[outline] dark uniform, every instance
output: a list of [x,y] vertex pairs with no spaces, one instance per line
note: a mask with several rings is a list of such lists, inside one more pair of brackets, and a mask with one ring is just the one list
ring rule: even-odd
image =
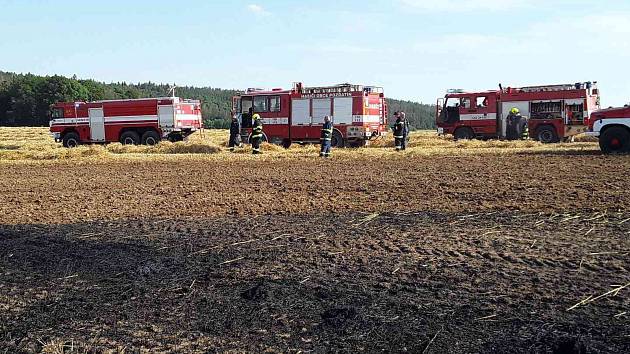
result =
[[404,149],[406,145],[406,136],[405,132],[406,128],[405,125],[405,121],[398,117],[393,127],[393,132],[395,140],[395,147],[397,151],[399,151],[404,150]]
[[234,151],[234,150],[236,146],[240,146],[240,124],[237,118],[233,117],[230,128],[230,133],[229,142],[228,146],[230,151]]
[[404,124],[403,135],[403,139],[401,147],[402,147],[402,150],[406,150],[407,145],[409,141],[409,135],[410,129],[408,119],[407,121],[406,117],[402,117],[403,122]]
[[520,139],[520,133],[521,127],[520,127],[522,116],[518,113],[510,113],[507,117],[507,121],[506,136],[507,140],[516,140]]
[[261,145],[263,138],[263,126],[262,122],[260,118],[254,119],[251,141],[252,146],[253,154],[259,154],[262,152],[261,149]]
[[331,150],[333,130],[333,126],[332,122],[324,122],[322,127],[320,140],[321,142],[321,146],[320,157],[331,157]]

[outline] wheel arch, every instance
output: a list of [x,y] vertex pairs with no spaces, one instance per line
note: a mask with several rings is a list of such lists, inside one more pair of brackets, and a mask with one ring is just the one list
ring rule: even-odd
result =
[[470,133],[470,139],[475,139],[477,136],[477,134],[473,128],[469,126],[457,126],[453,131],[452,135],[457,139],[458,132],[462,132],[464,131]]
[[125,132],[132,131],[133,131],[141,136],[146,132],[149,131],[153,131],[157,133],[157,134],[161,136],[161,130],[153,126],[139,126],[137,127],[124,127],[119,130],[118,135],[118,140]]
[[70,127],[63,130],[60,135],[60,137],[62,140],[64,136],[69,133],[74,133],[80,136],[80,133],[74,127]]
[[600,136],[606,131],[614,127],[617,127],[622,128],[629,132],[630,134],[630,126],[624,124],[618,123],[613,123],[609,124],[603,125],[601,129],[600,130]]

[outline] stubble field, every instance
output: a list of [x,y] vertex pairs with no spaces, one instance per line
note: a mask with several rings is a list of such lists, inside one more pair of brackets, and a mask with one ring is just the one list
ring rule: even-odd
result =
[[556,353],[627,352],[630,348],[630,198],[630,156],[602,156],[593,142],[545,146],[532,142],[453,142],[426,132],[414,134],[408,152],[394,154],[390,141],[377,142],[372,148],[337,150],[332,160],[319,160],[316,147],[295,146],[286,151],[269,145],[264,156],[224,152],[225,132],[207,132],[185,143],[146,148],[115,145],[64,150],[48,140],[43,129],[0,129],[0,230],[0,346],[7,352],[117,351],[340,352],[552,352]]

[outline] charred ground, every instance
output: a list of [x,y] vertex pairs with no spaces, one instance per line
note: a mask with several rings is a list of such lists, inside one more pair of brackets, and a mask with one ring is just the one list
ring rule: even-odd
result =
[[[630,168],[630,158],[582,155],[489,155],[482,156],[424,157],[320,160],[273,158],[218,162],[188,161],[159,164],[142,160],[83,164],[59,163],[15,164],[0,173],[2,195],[0,237],[0,344],[7,352],[62,348],[171,350],[176,351],[291,351],[528,352],[627,352],[630,346],[628,289],[596,298],[628,283],[630,243],[630,181],[622,177]],[[590,296],[595,301],[567,310]]]

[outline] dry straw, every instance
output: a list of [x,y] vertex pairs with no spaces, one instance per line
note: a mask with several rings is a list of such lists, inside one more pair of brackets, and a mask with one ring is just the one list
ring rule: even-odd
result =
[[[207,130],[193,134],[187,141],[174,143],[162,142],[155,146],[124,146],[118,143],[105,145],[86,145],[73,149],[65,149],[48,135],[48,128],[0,128],[0,161],[31,161],[54,160],[67,161],[83,159],[88,160],[102,160],[127,158],[142,159],[199,158],[227,159],[260,158],[265,159],[274,158],[287,159],[313,158],[318,156],[319,146],[311,144],[294,144],[288,149],[272,144],[264,143],[262,147],[265,154],[261,157],[251,157],[251,147],[237,148],[234,154],[227,150],[228,132],[225,130]],[[554,154],[598,153],[598,144],[580,136],[575,143],[546,145],[533,141],[507,141],[493,140],[485,141],[477,140],[456,142],[450,137],[437,136],[433,131],[413,132],[406,152],[398,153],[393,152],[394,143],[391,136],[371,141],[367,147],[360,148],[334,149],[333,154],[334,158],[390,158],[394,156],[480,155],[485,154],[531,154],[535,153]]]

